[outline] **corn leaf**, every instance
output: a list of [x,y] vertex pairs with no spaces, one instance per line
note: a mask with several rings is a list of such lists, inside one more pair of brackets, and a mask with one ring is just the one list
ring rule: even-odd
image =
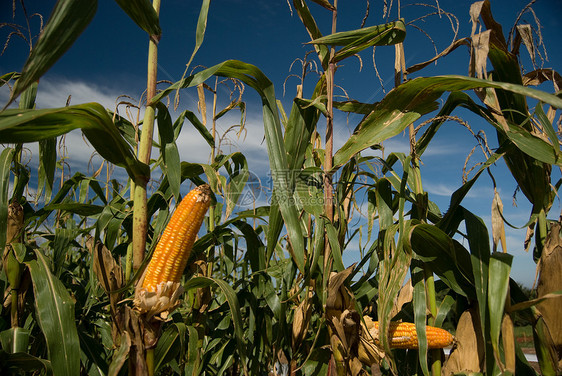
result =
[[435,226],[427,224],[419,224],[413,228],[410,234],[410,241],[412,249],[429,267],[444,282],[457,293],[471,298],[475,298],[473,283],[471,279],[472,271],[470,267],[470,255],[462,245],[451,238],[445,233]]
[[0,369],[8,374],[17,374],[22,372],[22,371],[31,373],[36,371],[45,372],[45,374],[49,376],[54,374],[53,369],[49,361],[31,355],[27,353],[21,352],[11,354],[2,349],[0,352]]
[[58,0],[50,17],[42,32],[40,37],[30,54],[24,66],[20,77],[15,84],[9,102],[10,103],[16,98],[30,85],[41,77],[70,47],[93,19],[97,9],[97,0],[86,0],[78,2],[73,0]]
[[[155,364],[154,370],[157,372],[161,365],[166,364],[171,360],[176,357],[180,350],[180,343],[181,341],[180,336],[184,335],[184,333],[180,332],[180,328],[179,324],[184,328],[188,328],[183,323],[177,323],[166,328],[159,338],[154,352]],[[182,331],[185,332],[185,329]]]
[[513,256],[506,253],[494,253],[490,256],[489,263],[488,286],[488,306],[490,321],[489,331],[491,338],[496,362],[500,360],[499,340],[506,299],[509,285],[509,277]]
[[[355,154],[398,134],[422,115],[437,109],[435,101],[446,91],[461,91],[487,87],[496,88],[537,99],[558,108],[562,108],[562,98],[545,92],[512,83],[498,82],[454,75],[446,76],[422,77],[411,80],[390,91],[368,116],[366,116],[349,139],[334,155],[334,170],[336,170],[348,161]],[[561,163],[555,151],[546,151],[547,145],[553,150],[553,146],[545,142],[539,142],[537,138],[527,133],[522,133],[518,127],[510,131],[509,135],[519,142],[519,146],[532,153],[534,147],[539,147],[538,155],[550,161]]]
[[310,139],[313,131],[314,131],[319,118],[319,112],[316,108],[307,106],[307,102],[299,99],[295,98],[285,129],[284,139],[285,147],[287,151],[288,167],[291,170],[299,170],[303,165],[307,148],[310,143]]
[[350,31],[339,32],[315,39],[308,43],[317,45],[344,46],[335,53],[333,61],[338,62],[367,48],[374,46],[378,46],[391,45],[401,43],[404,39],[406,34],[405,25],[403,20],[399,20],[390,23],[368,27]]
[[201,45],[202,45],[206,29],[208,12],[210,4],[210,0],[203,0],[202,3],[197,25],[196,29],[196,33],[195,46],[191,56],[186,66],[186,72],[189,67],[193,59]]
[[8,216],[8,207],[9,203],[8,194],[10,175],[10,168],[15,151],[13,148],[6,147],[0,154],[0,230],[0,249],[3,250],[7,240],[6,237],[6,232]]
[[48,259],[44,256],[40,250],[36,250],[37,259],[27,262],[32,278],[36,312],[38,323],[45,337],[49,356],[53,369],[54,375],[75,375],[80,373],[80,346],[74,313],[74,302],[64,286],[50,271]]
[[416,330],[418,338],[419,348],[419,360],[422,371],[425,376],[429,376],[429,369],[427,360],[428,348],[426,329],[426,313],[427,309],[426,290],[423,266],[423,263],[418,260],[414,259],[410,265],[413,290],[412,299],[414,314],[414,321],[416,326]]
[[13,327],[4,331],[0,332],[0,344],[2,345],[2,349],[10,353],[27,352],[28,348],[30,334],[29,330],[19,327]]
[[197,117],[193,112],[187,110],[182,113],[192,124],[205,140],[211,148],[215,148],[215,141],[213,136],[201,121]]
[[156,106],[158,110],[157,115],[157,121],[159,136],[160,148],[162,159],[160,166],[164,174],[167,178],[173,195],[177,202],[180,198],[181,171],[180,168],[180,157],[174,135],[174,131],[171,117],[167,108],[162,102],[158,102]]
[[115,0],[118,5],[122,8],[137,25],[151,36],[160,36],[161,30],[159,23],[159,18],[154,8],[149,0]]
[[107,375],[109,367],[108,361],[104,358],[105,353],[103,344],[100,343],[99,340],[95,339],[90,335],[82,331],[79,331],[80,345],[83,356],[82,359],[84,367],[87,371],[89,376],[102,376]]
[[285,223],[291,244],[290,248],[293,259],[300,270],[304,272],[305,260],[303,235],[297,210],[290,200],[293,194],[293,183],[287,178],[288,168],[287,155],[283,140],[280,121],[276,103],[274,87],[271,81],[255,66],[235,60],[229,60],[197,73],[179,81],[164,90],[152,99],[157,102],[177,89],[196,86],[214,75],[238,79],[257,91],[262,100],[265,135],[270,163],[275,196]]
[[195,288],[207,287],[213,285],[217,286],[222,292],[224,294],[229,306],[233,324],[240,358],[245,376],[248,374],[247,367],[246,347],[244,339],[244,335],[240,310],[240,305],[235,291],[229,284],[222,280],[208,277],[199,276],[191,279],[184,285],[185,290],[188,291]]
[[[293,0],[293,4],[301,20],[312,40],[321,38],[322,35],[305,1],[299,0]],[[329,50],[325,45],[317,44],[313,44],[323,68],[326,70],[328,66]]]
[[50,109],[32,110],[8,109],[0,113],[0,143],[25,143],[43,140],[65,134],[79,127],[101,156],[112,163],[125,168],[132,179],[146,179],[149,175],[148,166],[138,161],[131,147],[123,138],[113,123],[108,113],[99,103],[87,103],[67,107]]
[[44,192],[44,197],[45,201],[50,201],[54,182],[55,172],[57,160],[57,139],[54,137],[39,141],[39,157],[38,180],[38,185],[37,192],[39,196]]
[[126,331],[124,331],[120,339],[121,344],[118,349],[114,353],[112,360],[109,366],[108,376],[117,376],[120,370],[126,361],[127,360],[131,345],[131,339],[129,333]]

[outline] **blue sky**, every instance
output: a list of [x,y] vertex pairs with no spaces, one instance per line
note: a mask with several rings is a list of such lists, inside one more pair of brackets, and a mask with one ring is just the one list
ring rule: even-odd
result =
[[[114,111],[117,96],[126,94],[138,101],[146,82],[147,37],[112,0],[99,1],[97,16],[64,57],[41,79],[38,95],[38,108],[64,106],[70,94],[72,104],[97,101]],[[274,82],[277,95],[288,112],[299,80],[294,77],[287,78],[291,73],[298,74],[301,68],[297,63],[288,71],[295,59],[304,57],[311,47],[304,44],[309,38],[296,13],[285,0],[256,1],[238,0],[212,0],[205,40],[191,66],[211,66],[228,59],[237,59],[256,65]],[[447,210],[450,194],[462,184],[462,170],[467,155],[477,143],[466,128],[453,122],[446,122],[422,159],[422,173],[424,188],[443,211]],[[159,45],[159,62],[158,79],[175,82],[180,79],[193,49],[196,23],[200,5],[199,1],[167,0],[162,3],[161,14],[162,38]],[[375,52],[375,61],[384,85],[383,90],[373,68],[372,49],[361,53],[362,66],[357,58],[347,58],[336,74],[336,84],[344,88],[350,97],[365,102],[379,101],[393,86],[394,47],[378,47]],[[431,15],[408,26],[405,43],[406,67],[427,60],[448,46],[454,37],[447,16]],[[256,95],[248,87],[243,96],[247,106],[247,133],[244,139],[231,135],[223,147],[223,152],[242,151],[249,160],[250,169],[260,176],[266,176],[268,167],[261,120],[261,106]],[[549,59],[542,65],[562,72],[562,50],[559,39],[562,31],[562,0],[538,0],[533,8],[541,24]],[[516,195],[517,207],[512,204],[516,184],[501,161],[491,169],[498,183],[506,218],[516,226],[523,226],[528,221],[529,205],[522,192]],[[443,0],[437,2],[429,0],[429,7],[408,4],[416,1],[402,1],[401,15],[408,22],[435,11],[435,5],[456,15],[459,23],[458,37],[469,37],[471,26],[469,12],[471,1]],[[524,230],[512,230],[507,227],[508,249],[515,257],[512,276],[530,287],[536,273],[532,255],[523,251]],[[492,181],[484,173],[463,204],[484,219],[490,229],[490,211],[493,195]],[[469,54],[467,48],[461,47],[447,57],[411,76],[446,74],[468,74]],[[192,162],[208,162],[210,152],[204,141],[185,125],[184,132],[178,142],[182,159]],[[365,15],[366,2],[359,0],[339,0],[338,31],[358,29]],[[21,70],[29,49],[23,39],[13,36],[0,60],[0,74]],[[492,0],[492,10],[496,20],[502,23],[507,34],[519,12],[529,2],[518,0]],[[74,172],[82,168],[86,171],[91,152],[86,150],[78,133],[69,134],[67,145]],[[360,118],[356,116],[337,116],[335,127],[336,148],[347,139]],[[453,113],[468,123],[474,132],[484,131],[492,148],[497,146],[495,134],[491,126],[463,111]],[[396,0],[389,16],[383,19],[382,1],[371,0],[366,27],[397,18]],[[55,2],[47,0],[27,0],[27,14],[40,13],[47,19]],[[16,20],[12,19],[11,0],[1,0],[0,5],[0,22],[23,22],[20,4],[16,6]],[[323,34],[329,34],[331,14],[315,4],[309,4]],[[399,136],[385,143],[385,153],[397,151],[408,152],[407,137]],[[187,108],[195,110],[196,91],[186,91],[181,98],[180,110]],[[224,132],[231,125],[239,122],[239,114],[232,113],[219,121],[219,132]],[[305,82],[305,96],[309,95],[317,78],[312,73]],[[557,218],[560,212],[560,201],[556,199],[550,218]],[[219,107],[229,102],[227,89],[221,92]],[[32,34],[38,33],[39,19],[35,17],[31,19]],[[359,252],[349,249],[346,262],[354,262]],[[481,153],[477,150],[469,165],[482,161]],[[521,18],[536,27],[531,12]],[[0,95],[3,104],[7,101],[7,89],[1,88]],[[0,29],[1,38],[8,36],[9,28]],[[542,85],[542,89],[552,92],[552,85]],[[529,64],[528,54],[523,51],[524,63]],[[124,105],[118,108],[122,115],[126,114]],[[561,176],[555,168],[556,181]],[[424,32],[433,38],[434,46]]]

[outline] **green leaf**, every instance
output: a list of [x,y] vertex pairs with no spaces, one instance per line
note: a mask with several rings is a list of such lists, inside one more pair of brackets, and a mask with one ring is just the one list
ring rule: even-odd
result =
[[465,222],[468,241],[470,246],[472,271],[474,279],[474,286],[478,305],[479,315],[483,332],[486,334],[489,326],[486,309],[488,299],[490,254],[489,237],[487,229],[482,219],[476,216],[469,211],[463,208],[462,212],[462,216]]
[[95,339],[89,334],[79,330],[80,345],[82,353],[82,362],[89,375],[87,376],[103,376],[108,374],[109,365],[105,358],[105,349],[102,343],[97,338]]
[[199,374],[198,364],[199,358],[198,354],[200,349],[199,342],[198,332],[196,328],[192,326],[188,326],[189,339],[188,346],[186,366],[185,375],[191,376],[195,376]]
[[288,168],[291,170],[299,170],[303,165],[307,147],[309,146],[312,133],[316,128],[319,117],[319,111],[313,107],[307,107],[305,101],[295,98],[291,110],[285,129],[284,140],[288,161]]
[[10,168],[15,151],[13,148],[6,147],[0,154],[0,230],[0,249],[3,250],[7,240],[6,237],[6,232],[8,216],[8,207],[9,205],[8,194],[10,175]]
[[471,298],[475,297],[473,283],[471,279],[472,272],[470,268],[470,256],[461,244],[453,240],[445,233],[435,226],[427,224],[419,224],[413,228],[410,234],[410,240],[412,249],[430,268],[437,275],[452,289],[456,292],[460,294]]
[[0,333],[0,342],[2,346],[2,349],[6,351],[11,354],[28,351],[28,347],[30,334],[29,330],[19,327],[13,327]]
[[347,31],[339,32],[315,39],[307,43],[319,45],[344,46],[335,53],[333,61],[338,62],[363,50],[373,46],[379,46],[392,45],[400,43],[405,39],[406,33],[405,25],[403,20],[399,20],[387,24],[371,26],[351,31]]
[[500,359],[499,340],[506,299],[508,291],[511,267],[513,256],[506,253],[494,253],[490,256],[489,263],[488,288],[488,306],[490,321],[490,334],[496,360]]
[[[246,195],[250,192],[243,192],[248,181],[250,174],[247,161],[243,154],[238,152],[232,154],[231,158],[233,167],[229,166],[229,173],[228,182],[225,188],[226,207],[225,214],[225,218],[229,218],[243,193]],[[252,187],[247,187],[248,191],[252,189]],[[250,197],[246,197],[246,199],[250,199]]]
[[159,37],[161,34],[161,29],[159,23],[159,18],[154,8],[149,0],[115,0],[118,5],[122,8],[137,25],[151,36]]
[[118,349],[114,353],[112,360],[109,366],[108,376],[117,376],[120,370],[124,364],[128,357],[131,345],[131,341],[129,333],[125,330],[121,336],[120,342],[121,344]]
[[212,135],[205,126],[198,118],[195,113],[187,110],[182,113],[192,124],[205,140],[211,148],[215,148],[215,141]]
[[166,364],[178,354],[180,350],[179,341],[180,343],[180,333],[178,327],[175,325],[171,325],[163,332],[158,340],[157,345],[154,352],[154,357],[155,371],[157,371],[161,366]]
[[149,175],[149,170],[148,166],[138,161],[130,145],[124,140],[107,112],[99,103],[87,103],[60,108],[33,110],[9,109],[0,113],[0,143],[23,143],[39,141],[65,134],[80,127],[84,134],[102,157],[114,164],[124,167],[132,179],[147,179]]
[[50,201],[54,182],[55,172],[57,160],[57,138],[49,138],[39,141],[39,158],[38,181],[38,187],[37,191],[39,196],[44,190],[44,199],[46,202]]
[[200,276],[190,279],[184,286],[186,292],[194,288],[199,288],[214,285],[220,288],[228,303],[234,327],[238,350],[245,376],[248,374],[247,367],[246,345],[244,339],[244,335],[239,302],[235,290],[227,283],[220,279]]
[[26,353],[19,352],[13,354],[9,353],[2,349],[0,352],[0,369],[8,374],[17,374],[23,371],[26,372],[44,371],[49,376],[54,374],[51,364],[48,360],[41,359]]
[[[534,98],[558,108],[562,108],[562,98],[545,92],[512,83],[498,82],[456,75],[421,77],[406,82],[389,92],[381,102],[377,104],[375,108],[358,126],[354,133],[334,155],[334,171],[344,164],[355,154],[398,134],[422,115],[437,109],[435,101],[446,91],[457,91],[472,90],[478,88],[497,88]],[[514,128],[510,135],[520,141],[525,140],[536,146],[539,142],[529,136],[521,136],[520,132]],[[541,142],[539,151],[542,157],[560,163],[555,152],[545,152],[545,145]],[[532,148],[523,142],[522,147]]]
[[[30,85],[41,77],[70,47],[93,19],[97,9],[97,0],[84,0],[79,2],[72,0],[58,0],[48,21],[43,30],[39,39],[30,54],[25,64],[20,77],[16,82],[9,101],[9,104],[16,98]],[[91,58],[95,58],[93,53]]]
[[342,251],[340,245],[338,241],[338,235],[335,227],[330,221],[324,221],[325,225],[326,235],[329,241],[331,254],[334,262],[333,267],[334,267],[334,271],[338,272],[342,272],[345,268],[343,262],[342,255]]
[[33,260],[27,263],[31,274],[35,301],[35,307],[38,323],[45,337],[49,356],[55,376],[62,375],[76,375],[80,373],[80,345],[76,325],[76,319],[74,313],[74,302],[62,283],[50,272],[48,260],[40,251],[36,249],[37,260]]
[[423,374],[427,376],[429,375],[429,371],[427,359],[428,349],[428,345],[426,331],[426,315],[427,309],[426,290],[424,274],[423,263],[418,260],[414,259],[410,265],[413,290],[412,299],[414,314],[414,320],[418,337],[419,351],[419,360]]
[[206,29],[207,23],[208,12],[210,4],[210,0],[203,0],[202,3],[200,12],[197,24],[196,31],[195,46],[191,56],[186,66],[186,72],[201,45],[202,45]]
[[157,120],[160,142],[160,147],[162,159],[160,166],[165,175],[168,179],[173,196],[178,200],[180,199],[180,187],[181,181],[180,158],[178,149],[175,140],[171,117],[167,108],[162,102],[157,102],[156,106],[158,110],[157,116]]
[[[293,4],[296,10],[298,15],[310,36],[311,40],[318,39],[322,37],[322,35],[305,1],[299,0],[293,0]],[[319,44],[315,44],[314,47],[316,51],[323,68],[326,70],[328,66],[329,50],[326,46]]]

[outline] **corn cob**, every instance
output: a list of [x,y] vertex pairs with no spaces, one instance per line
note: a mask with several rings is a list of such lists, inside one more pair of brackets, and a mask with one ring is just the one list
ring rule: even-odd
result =
[[[389,342],[390,348],[411,349],[418,349],[419,345],[415,324],[406,322],[390,322],[389,333]],[[453,344],[454,337],[446,330],[439,328],[430,326],[426,326],[426,334],[428,342],[428,348],[431,349],[443,348]],[[378,333],[379,323],[376,320],[373,325]],[[378,338],[374,338],[378,341]]]
[[203,220],[211,202],[211,192],[209,186],[205,184],[197,187],[188,193],[180,203],[172,216],[157,245],[147,269],[142,287],[148,291],[154,292],[159,284],[165,282],[179,282],[186,265],[194,242]]

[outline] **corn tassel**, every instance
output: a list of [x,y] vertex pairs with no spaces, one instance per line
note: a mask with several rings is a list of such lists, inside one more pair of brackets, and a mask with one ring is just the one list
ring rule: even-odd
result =
[[[389,344],[391,348],[412,349],[418,349],[419,345],[415,324],[406,322],[391,322],[389,330]],[[426,335],[429,349],[443,348],[453,344],[453,336],[446,330],[439,328],[430,326],[426,326]],[[378,322],[375,322],[375,327],[378,331]]]
[[198,232],[211,202],[211,192],[209,186],[205,184],[197,187],[188,193],[180,203],[172,216],[157,245],[147,269],[142,287],[148,291],[155,292],[159,284],[169,282],[179,282],[185,268]]

